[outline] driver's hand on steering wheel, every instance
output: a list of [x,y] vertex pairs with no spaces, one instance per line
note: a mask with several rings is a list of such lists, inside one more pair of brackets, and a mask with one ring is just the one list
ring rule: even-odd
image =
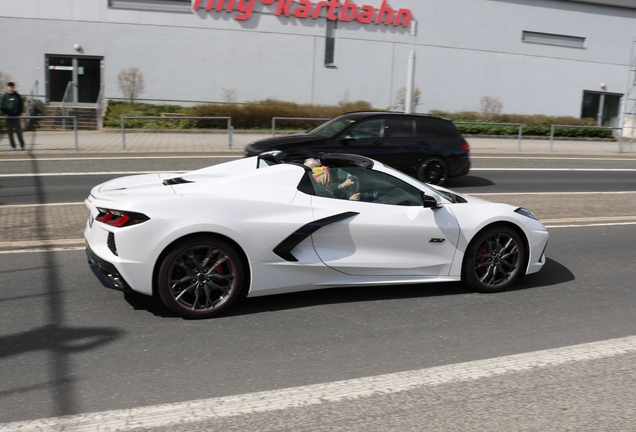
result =
[[342,188],[346,188],[354,185],[357,180],[357,178],[355,177],[349,177],[341,183],[338,187],[342,189]]
[[359,201],[361,197],[361,195],[360,193],[356,193],[352,195],[349,198],[349,200],[354,200]]

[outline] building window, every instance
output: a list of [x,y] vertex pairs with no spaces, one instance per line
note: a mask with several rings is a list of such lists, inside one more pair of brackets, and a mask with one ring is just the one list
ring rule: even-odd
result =
[[595,120],[599,126],[613,127],[617,127],[619,120],[619,110],[622,94],[618,94],[602,92],[588,91],[584,91],[582,105],[581,118],[591,118]]
[[522,41],[528,43],[533,43],[550,45],[574,48],[585,48],[585,38],[572,36],[553,34],[524,31],[522,33]]
[[325,67],[335,67],[335,46],[336,38],[335,40],[337,25],[337,20],[327,20],[326,25],[326,34],[325,57]]
[[109,8],[120,9],[149,10],[158,11],[181,12],[191,12],[191,0],[109,0],[108,2]]

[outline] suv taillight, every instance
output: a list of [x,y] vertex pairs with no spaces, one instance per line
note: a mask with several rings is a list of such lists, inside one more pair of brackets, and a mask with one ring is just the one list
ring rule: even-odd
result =
[[98,208],[99,214],[96,218],[97,221],[116,227],[124,227],[139,224],[149,220],[149,217],[143,214],[139,213],[109,209]]
[[465,142],[460,145],[460,146],[463,150],[468,151],[470,151],[470,145],[466,142]]

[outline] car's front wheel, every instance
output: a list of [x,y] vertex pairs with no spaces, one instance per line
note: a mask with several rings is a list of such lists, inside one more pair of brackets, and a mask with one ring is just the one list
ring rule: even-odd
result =
[[522,267],[525,260],[525,251],[523,243],[519,235],[513,230],[504,226],[494,226],[479,233],[468,248],[465,274],[467,283],[478,292],[488,293],[501,291],[507,288],[517,280],[522,273]]
[[437,157],[431,157],[422,162],[418,170],[417,176],[419,180],[425,183],[430,183],[436,185],[442,185],[446,180],[448,176],[448,167],[445,161],[441,158],[436,156]]
[[240,256],[233,246],[221,239],[211,236],[185,239],[173,245],[163,260],[159,269],[158,290],[161,299],[168,308],[180,315],[187,318],[208,318],[218,315],[229,308],[237,299],[240,295],[246,280],[245,267]]

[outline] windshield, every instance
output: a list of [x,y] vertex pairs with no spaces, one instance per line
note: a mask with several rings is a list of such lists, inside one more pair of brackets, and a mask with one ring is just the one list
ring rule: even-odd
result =
[[325,137],[331,137],[337,134],[343,130],[351,124],[355,122],[355,119],[347,118],[335,118],[317,127],[309,132],[309,133]]

